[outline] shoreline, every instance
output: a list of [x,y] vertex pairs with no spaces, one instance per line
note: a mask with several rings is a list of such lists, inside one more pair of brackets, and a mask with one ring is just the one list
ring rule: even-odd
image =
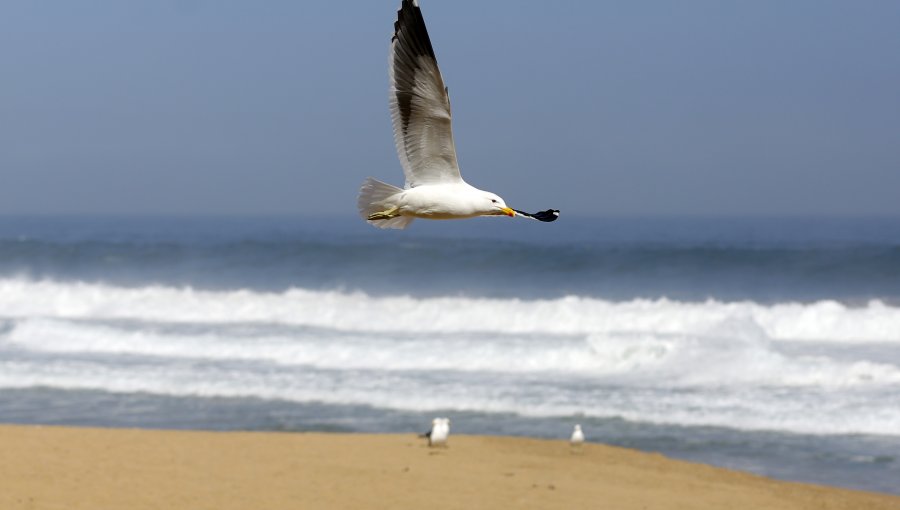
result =
[[451,435],[449,447],[430,449],[413,434],[378,434],[196,431],[68,427],[35,425],[0,425],[0,509],[46,508],[127,508],[135,510],[154,508],[452,508],[642,508],[900,509],[900,496],[774,480],[752,474],[667,458],[662,455],[591,443],[573,450],[565,441],[516,437]]

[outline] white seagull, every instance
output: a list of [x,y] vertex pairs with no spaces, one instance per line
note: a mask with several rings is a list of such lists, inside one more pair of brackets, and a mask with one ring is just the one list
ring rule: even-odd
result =
[[570,444],[573,446],[578,446],[585,442],[585,438],[581,428],[580,424],[575,424],[572,434],[570,438]]
[[461,178],[451,127],[451,111],[448,93],[443,81],[417,0],[402,0],[392,40],[389,69],[390,81],[390,106],[396,147],[406,180],[404,190],[369,177],[360,188],[357,204],[361,217],[378,228],[405,229],[415,218],[432,219],[461,219],[479,216],[521,216],[542,221],[554,221],[560,213],[553,209],[531,214],[509,208],[500,196],[471,186]]
[[449,428],[450,422],[449,418],[434,418],[432,421],[432,426],[430,431],[420,436],[428,438],[430,448],[431,447],[441,445],[446,445],[449,434]]

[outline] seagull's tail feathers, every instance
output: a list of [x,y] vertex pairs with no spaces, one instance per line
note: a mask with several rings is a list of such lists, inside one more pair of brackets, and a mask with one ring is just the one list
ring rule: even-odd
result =
[[412,221],[413,217],[396,214],[396,206],[393,199],[396,195],[402,193],[402,189],[369,177],[360,188],[357,204],[360,216],[369,223],[379,228],[405,229]]

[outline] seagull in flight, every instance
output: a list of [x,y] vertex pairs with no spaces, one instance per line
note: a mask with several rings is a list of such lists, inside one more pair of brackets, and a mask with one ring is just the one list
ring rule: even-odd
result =
[[417,0],[403,0],[394,26],[389,65],[390,87],[390,106],[395,143],[406,181],[403,189],[369,177],[360,188],[357,204],[361,217],[377,228],[405,229],[415,218],[432,219],[462,219],[480,216],[517,216],[547,222],[558,219],[559,211],[552,209],[533,214],[509,208],[500,196],[471,186],[461,178],[451,127],[451,108],[447,89],[442,78],[421,11]]

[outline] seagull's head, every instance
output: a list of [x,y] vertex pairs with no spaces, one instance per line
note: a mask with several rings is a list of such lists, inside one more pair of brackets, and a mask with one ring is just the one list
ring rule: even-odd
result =
[[511,217],[515,217],[516,213],[514,210],[508,207],[503,199],[497,195],[493,193],[486,192],[484,195],[484,205],[486,209],[486,215],[505,215]]

